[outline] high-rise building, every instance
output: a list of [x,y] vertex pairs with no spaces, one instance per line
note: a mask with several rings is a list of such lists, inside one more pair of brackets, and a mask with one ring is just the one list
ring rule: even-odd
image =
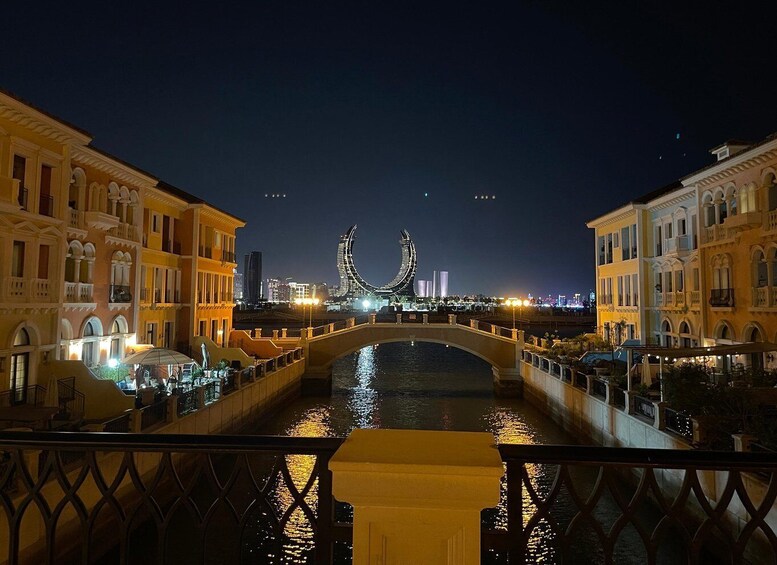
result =
[[415,295],[414,282],[417,265],[417,258],[414,244],[407,230],[401,230],[401,238],[399,242],[402,250],[402,259],[399,271],[393,280],[385,285],[377,287],[368,283],[360,276],[355,267],[352,252],[355,235],[356,225],[352,225],[340,239],[337,255],[337,264],[340,281],[338,296],[353,298],[361,296],[370,296],[389,297],[404,296],[411,297]]
[[437,296],[437,272],[436,269],[433,273],[432,285],[431,298],[436,298]]
[[427,297],[427,281],[425,280],[420,280],[420,278],[417,282],[417,293],[418,297],[425,298]]
[[440,271],[439,275],[440,289],[440,298],[444,298],[448,297],[448,271]]
[[235,299],[239,300],[243,300],[243,274],[238,272],[235,268],[234,275],[234,293]]
[[244,299],[249,304],[258,304],[262,297],[262,253],[258,251],[253,251],[245,255],[244,278]]

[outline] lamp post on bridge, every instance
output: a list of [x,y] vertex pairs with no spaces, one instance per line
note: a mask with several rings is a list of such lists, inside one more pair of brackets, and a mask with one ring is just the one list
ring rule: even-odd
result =
[[512,308],[512,329],[515,330],[516,329],[515,316],[515,309],[517,305],[519,308],[519,316],[522,316],[522,311],[523,307],[528,307],[530,304],[529,300],[525,299],[522,300],[520,299],[511,298],[507,300],[504,303]]
[[303,306],[303,312],[302,323],[304,327],[305,317],[305,308],[307,305],[310,309],[310,322],[308,327],[312,326],[312,313],[313,307],[319,304],[319,299],[315,298],[299,298],[295,299],[295,304]]

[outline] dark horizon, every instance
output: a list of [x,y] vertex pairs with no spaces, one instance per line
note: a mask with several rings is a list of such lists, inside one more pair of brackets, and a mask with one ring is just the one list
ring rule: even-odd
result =
[[[352,224],[359,224],[359,238],[354,247],[355,263],[366,280],[380,285],[391,279],[399,266],[398,232],[407,229],[418,247],[418,278],[430,279],[433,270],[450,272],[450,293],[482,292],[489,295],[569,294],[591,290],[594,278],[593,235],[584,222],[713,162],[707,150],[733,137],[757,141],[777,130],[777,78],[772,70],[775,4],[716,7],[706,5],[595,6],[548,3],[469,5],[382,5],[269,2],[243,10],[214,5],[203,11],[154,6],[116,13],[88,6],[9,6],[9,21],[35,21],[35,41],[21,24],[5,31],[7,44],[17,46],[0,64],[1,87],[93,133],[95,145],[249,222],[238,234],[238,257],[252,250],[263,251],[263,278],[291,276],[300,281],[337,283],[336,253],[339,236]],[[287,198],[264,198],[278,192]]]

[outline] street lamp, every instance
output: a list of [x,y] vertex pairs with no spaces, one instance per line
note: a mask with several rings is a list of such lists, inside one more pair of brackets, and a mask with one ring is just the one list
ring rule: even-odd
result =
[[523,305],[521,299],[509,298],[504,303],[512,308],[512,329],[515,330],[515,307]]
[[522,311],[523,307],[527,307],[530,306],[531,302],[527,299],[524,299],[521,304],[521,308],[519,310],[519,317],[522,317]]
[[302,305],[303,309],[303,315],[302,320],[303,326],[305,319],[305,307],[308,306],[310,307],[310,318],[309,327],[312,326],[312,313],[313,307],[319,304],[320,300],[317,298],[298,298],[294,300],[296,305]]

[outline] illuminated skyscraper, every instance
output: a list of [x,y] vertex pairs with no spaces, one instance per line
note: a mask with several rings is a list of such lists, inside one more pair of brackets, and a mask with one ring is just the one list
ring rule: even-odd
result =
[[440,285],[439,284],[440,291],[440,295],[439,293],[440,298],[446,298],[448,295],[448,271],[440,271],[439,275],[439,279]]
[[245,255],[245,259],[243,285],[243,290],[244,300],[249,304],[258,304],[262,296],[262,253],[258,251],[253,251]]

